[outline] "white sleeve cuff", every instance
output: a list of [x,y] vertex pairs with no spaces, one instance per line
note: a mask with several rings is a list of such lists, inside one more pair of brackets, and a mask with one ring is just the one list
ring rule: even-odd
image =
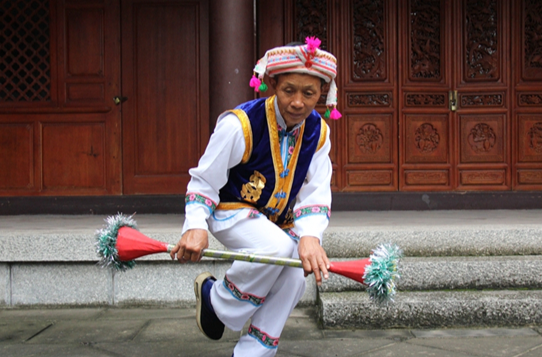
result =
[[311,236],[316,237],[320,240],[320,244],[322,244],[323,234],[328,225],[329,221],[327,216],[321,215],[310,215],[312,216],[307,216],[295,221],[295,225],[293,229],[296,234],[300,237],[307,236]]
[[185,220],[183,225],[182,234],[191,229],[202,229],[207,230],[208,228],[207,219],[210,213],[207,207],[202,205],[196,204],[190,204],[185,206]]

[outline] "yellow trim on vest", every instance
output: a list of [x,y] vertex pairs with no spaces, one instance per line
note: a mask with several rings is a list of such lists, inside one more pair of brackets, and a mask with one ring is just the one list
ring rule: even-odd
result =
[[292,222],[288,222],[283,224],[278,226],[282,229],[290,229],[294,227],[294,223]]
[[322,148],[325,143],[327,134],[327,125],[325,121],[326,120],[321,119],[321,127],[320,136],[318,144],[316,151],[317,152]]
[[[281,157],[276,115],[274,103],[276,96],[274,95],[266,99],[266,116],[270,140],[270,146],[275,174],[275,187],[268,202],[266,203],[265,207],[275,208],[277,201],[275,194],[279,192],[278,187],[282,187],[280,173],[284,170]],[[272,222],[276,222],[281,212],[268,217]]]
[[251,156],[253,148],[253,138],[250,121],[245,111],[238,109],[234,109],[230,111],[238,117],[241,123],[245,140],[245,151],[241,163],[247,163]]
[[241,202],[222,202],[215,208],[218,210],[233,210],[245,208],[255,208],[254,206],[247,203]]
[[[299,134],[288,166],[289,174],[285,177],[281,177],[281,174],[284,170],[281,156],[275,108],[274,104],[275,96],[266,99],[266,114],[270,139],[271,150],[275,174],[275,188],[270,198],[265,207],[277,209],[280,211],[268,218],[275,223],[279,217],[287,206],[299,155],[301,148],[305,125],[305,121],[299,129]],[[286,197],[279,200],[275,195],[282,192],[286,194]]]

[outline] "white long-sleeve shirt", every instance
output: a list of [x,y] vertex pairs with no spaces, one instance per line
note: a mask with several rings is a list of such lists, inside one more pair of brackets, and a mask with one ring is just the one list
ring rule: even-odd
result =
[[[245,141],[241,122],[234,113],[227,113],[219,118],[204,154],[200,159],[197,167],[188,170],[192,178],[187,187],[187,196],[192,195],[204,196],[205,205],[194,199],[187,203],[185,209],[185,222],[183,228],[183,233],[190,229],[208,229],[213,233],[230,227],[240,220],[247,218],[250,214],[254,214],[254,209],[244,208],[233,210],[211,209],[219,203],[219,191],[228,181],[229,169],[241,163],[245,149]],[[332,172],[332,168],[329,154],[331,146],[328,127],[324,145],[313,155],[305,181],[297,196],[293,211],[294,215],[294,227],[288,232],[294,239],[305,236],[313,236],[322,239],[323,233],[328,224],[331,202],[331,194],[330,183]],[[282,159],[286,168],[288,158],[288,135],[280,136]],[[286,125],[275,100],[275,110],[279,129],[285,129]],[[294,132],[302,123],[293,128],[288,132]]]

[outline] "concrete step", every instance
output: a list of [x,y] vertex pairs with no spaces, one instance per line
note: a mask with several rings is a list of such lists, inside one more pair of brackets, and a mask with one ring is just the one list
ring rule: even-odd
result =
[[343,212],[333,213],[324,240],[324,246],[329,256],[336,258],[349,258],[366,257],[379,243],[388,242],[395,243],[404,250],[405,256],[476,256],[499,255],[542,255],[542,246],[540,242],[542,235],[542,210],[495,210],[493,211],[429,211],[419,212],[415,211],[385,212]]
[[[452,211],[334,212],[324,239],[324,246],[330,257],[336,260],[367,257],[379,243],[394,242],[405,251],[402,269],[402,278],[399,282],[400,296],[406,291],[484,288],[541,288],[540,278],[542,247],[542,210],[508,211]],[[95,264],[98,260],[94,246],[94,232],[104,224],[102,216],[41,216],[0,216],[0,306],[75,305],[156,305],[193,306],[195,302],[192,291],[193,278],[201,271],[209,270],[218,277],[223,275],[229,263],[213,259],[192,265],[173,264],[167,254],[158,254],[139,259],[135,269],[121,274],[98,268]],[[170,243],[179,241],[184,215],[135,215],[141,232],[155,239]],[[322,288],[321,295],[338,291],[359,290],[361,285],[333,276]],[[313,276],[307,278],[308,289],[302,300],[303,305],[316,304],[318,295]],[[223,249],[222,245],[211,236],[210,248]]]
[[[542,236],[542,210],[497,210],[493,211],[432,211],[426,212],[404,211],[382,212],[334,212],[324,236],[324,247],[330,258],[353,258],[369,256],[372,249],[381,243],[393,242],[403,249],[406,256],[430,257],[437,256],[542,255],[540,240]],[[40,215],[36,216],[0,216],[0,262],[94,262],[98,260],[94,247],[94,232],[103,226],[105,216],[70,216]],[[155,239],[175,244],[179,239],[184,219],[183,215],[147,215],[134,215],[141,232]],[[167,253],[141,258],[145,260],[169,260]],[[210,247],[214,249],[223,249],[222,245],[211,236]]]
[[[398,291],[448,290],[453,289],[500,289],[523,288],[542,288],[542,256],[501,256],[479,257],[468,256],[470,257],[407,257],[402,259],[399,266],[401,276],[397,283]],[[364,285],[350,279],[337,274],[330,274],[330,278],[319,287],[320,293],[348,291],[365,291]],[[341,262],[347,259],[336,259]]]
[[368,296],[363,292],[328,292],[320,294],[318,303],[319,321],[322,327],[329,329],[338,328],[342,329],[411,328],[503,326],[528,326],[542,323],[542,290],[503,290],[501,291],[448,291],[404,292],[398,293],[395,302],[385,306],[380,306],[369,300]]
[[405,256],[417,257],[462,256],[542,255],[542,247],[540,243],[542,235],[542,215],[540,221],[540,226],[536,227],[430,227],[415,228],[398,226],[392,226],[388,228],[378,228],[356,229],[356,227],[343,227],[336,229],[330,229],[325,233],[324,246],[329,257],[338,258],[356,258],[369,256],[372,250],[381,243],[393,243],[399,246],[403,251]]

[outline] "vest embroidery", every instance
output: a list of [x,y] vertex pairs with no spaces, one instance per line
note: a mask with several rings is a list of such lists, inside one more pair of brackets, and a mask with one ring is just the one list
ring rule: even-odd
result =
[[220,204],[217,209],[228,209],[251,208],[255,209],[282,228],[292,228],[294,217],[290,210],[298,193],[304,183],[312,157],[322,139],[327,137],[322,135],[326,125],[317,112],[313,111],[300,127],[292,132],[287,132],[280,127],[277,122],[277,114],[275,110],[275,96],[267,98],[261,98],[240,105],[234,113],[238,116],[242,124],[246,124],[248,136],[252,141],[245,144],[252,147],[251,154],[247,161],[243,161],[230,169],[227,183],[219,190]]
[[258,201],[265,186],[266,180],[264,176],[258,171],[254,171],[253,176],[252,174],[248,183],[244,184],[241,191],[241,195],[244,200],[252,203],[256,203]]

